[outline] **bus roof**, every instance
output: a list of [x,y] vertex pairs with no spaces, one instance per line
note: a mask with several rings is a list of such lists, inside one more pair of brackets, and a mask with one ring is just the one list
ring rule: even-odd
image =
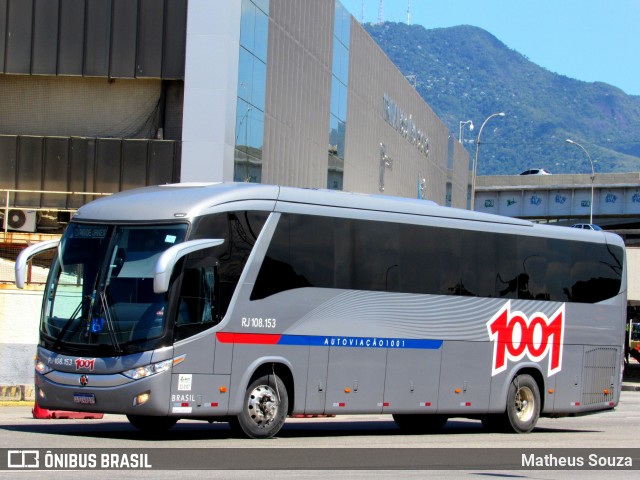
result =
[[81,207],[73,218],[77,221],[125,222],[144,221],[165,221],[180,218],[190,219],[209,213],[227,203],[245,201],[269,201],[275,208],[275,202],[285,202],[361,210],[378,211],[447,218],[526,226],[533,225],[529,221],[453,208],[438,206],[435,202],[417,199],[380,195],[353,193],[320,189],[311,189],[247,183],[176,183],[135,189],[121,192],[91,202]]

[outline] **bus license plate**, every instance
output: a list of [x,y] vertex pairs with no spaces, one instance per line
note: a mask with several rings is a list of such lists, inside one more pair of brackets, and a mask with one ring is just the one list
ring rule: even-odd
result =
[[94,394],[92,393],[74,393],[74,403],[81,404],[94,404],[96,403],[96,399]]

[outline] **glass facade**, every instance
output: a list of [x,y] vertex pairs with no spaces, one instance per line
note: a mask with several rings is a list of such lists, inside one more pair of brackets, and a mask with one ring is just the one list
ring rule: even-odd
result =
[[335,7],[333,51],[331,100],[330,109],[329,136],[327,188],[339,190],[343,189],[344,154],[347,110],[347,96],[349,61],[350,29],[351,16],[340,2],[336,0]]
[[268,36],[269,13],[269,0],[242,0],[240,35],[240,52],[239,57],[236,117],[234,163],[234,181],[245,182],[261,182],[263,140],[264,140],[264,116],[266,85],[266,71]]

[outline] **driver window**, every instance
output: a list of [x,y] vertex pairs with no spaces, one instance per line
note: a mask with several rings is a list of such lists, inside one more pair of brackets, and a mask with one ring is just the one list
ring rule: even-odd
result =
[[176,325],[177,329],[176,340],[186,338],[213,326],[220,321],[217,311],[217,303],[216,266],[188,266],[183,270],[183,275],[176,319]]

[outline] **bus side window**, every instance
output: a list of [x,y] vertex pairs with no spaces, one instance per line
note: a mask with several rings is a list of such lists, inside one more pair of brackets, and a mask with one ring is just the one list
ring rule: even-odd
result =
[[176,340],[186,338],[213,326],[220,320],[216,310],[216,294],[215,267],[211,266],[202,266],[204,267],[186,268],[183,275],[176,322],[177,329]]

